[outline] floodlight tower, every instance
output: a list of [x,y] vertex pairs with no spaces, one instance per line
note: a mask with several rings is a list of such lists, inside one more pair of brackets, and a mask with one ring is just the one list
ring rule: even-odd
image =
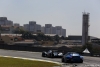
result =
[[82,20],[83,18],[82,23],[82,45],[86,45],[84,44],[88,43],[88,39],[89,41],[88,36],[89,31],[88,33],[89,29],[89,25],[90,27],[89,22],[89,13],[83,12],[83,15]]

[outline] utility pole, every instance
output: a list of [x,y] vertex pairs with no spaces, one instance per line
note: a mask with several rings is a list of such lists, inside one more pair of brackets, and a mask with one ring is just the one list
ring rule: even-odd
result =
[[0,42],[1,40],[1,24],[0,26]]

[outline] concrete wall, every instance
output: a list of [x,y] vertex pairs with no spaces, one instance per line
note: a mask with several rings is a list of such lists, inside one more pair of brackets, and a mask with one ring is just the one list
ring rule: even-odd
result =
[[6,35],[7,36],[2,36],[1,38],[3,42],[4,40],[4,43],[6,43],[10,45],[14,43],[14,37],[10,37]]

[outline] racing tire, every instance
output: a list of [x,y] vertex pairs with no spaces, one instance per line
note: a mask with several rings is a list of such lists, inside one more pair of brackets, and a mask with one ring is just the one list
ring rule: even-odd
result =
[[45,57],[44,53],[43,55],[42,53],[42,57]]
[[61,61],[64,62],[64,58],[63,57]]
[[82,59],[80,63],[83,63],[83,61]]

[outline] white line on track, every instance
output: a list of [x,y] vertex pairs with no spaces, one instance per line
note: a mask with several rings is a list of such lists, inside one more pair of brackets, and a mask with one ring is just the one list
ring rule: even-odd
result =
[[[12,50],[8,50],[6,51],[11,51],[22,52],[34,53],[42,53],[40,52],[36,52],[28,51],[24,51]],[[1,50],[7,50],[5,49],[0,49]]]

